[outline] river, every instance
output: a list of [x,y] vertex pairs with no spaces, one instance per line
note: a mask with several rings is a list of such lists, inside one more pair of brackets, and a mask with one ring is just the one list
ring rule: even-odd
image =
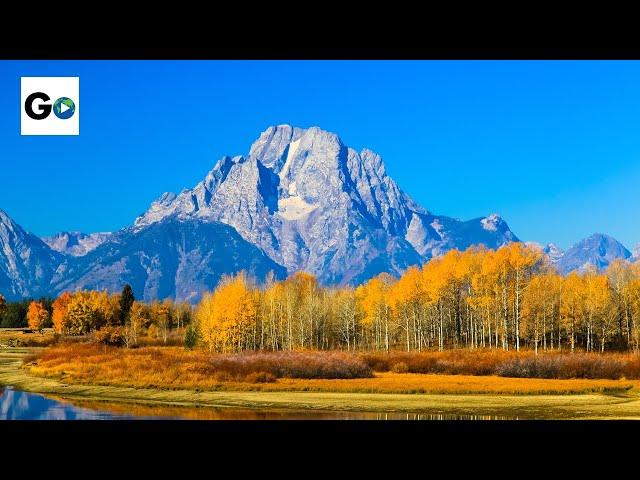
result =
[[0,390],[0,420],[159,420],[340,420],[504,420],[510,417],[467,415],[411,413],[309,410],[264,410],[242,409],[225,407],[221,408],[208,407],[194,408],[166,406],[150,406],[131,403],[118,403],[73,401],[20,391],[9,387]]

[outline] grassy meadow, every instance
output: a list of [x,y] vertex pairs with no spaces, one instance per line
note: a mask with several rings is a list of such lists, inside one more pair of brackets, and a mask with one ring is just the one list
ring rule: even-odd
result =
[[[506,417],[511,418],[549,418],[564,419],[587,418],[640,418],[640,397],[636,390],[638,386],[637,382],[614,381],[615,388],[606,387],[612,381],[606,381],[599,392],[578,391],[558,393],[515,395],[490,393],[474,394],[435,394],[377,393],[333,391],[294,391],[215,390],[169,389],[77,384],[53,378],[36,376],[23,367],[23,358],[33,355],[34,349],[14,349],[0,352],[0,384],[13,385],[16,389],[44,394],[93,408],[110,408],[117,403],[119,409],[147,414],[172,412],[175,416],[202,418],[202,409],[234,409],[308,411],[388,412],[414,414]],[[471,377],[458,376],[457,380],[463,383]],[[215,411],[212,416],[205,413],[204,417],[216,418]],[[395,374],[386,378],[392,378],[407,374]],[[565,386],[579,380],[568,380]],[[479,383],[487,377],[477,377]],[[532,379],[518,379],[527,382]],[[587,388],[593,388],[594,382]]]
[[[345,379],[299,378],[282,377],[266,382],[251,380],[212,380],[200,370],[192,368],[204,352],[190,352],[174,347],[146,347],[129,350],[82,344],[66,345],[62,344],[45,349],[31,348],[0,349],[0,384],[13,386],[17,389],[44,394],[93,408],[119,409],[141,415],[159,414],[187,418],[233,418],[232,410],[243,409],[277,411],[352,412],[378,412],[415,414],[472,416],[476,415],[515,418],[640,418],[640,381],[624,379],[546,379],[501,377],[494,375],[462,375],[406,373],[373,371],[370,377]],[[158,366],[165,368],[164,375],[159,374]],[[218,414],[214,409],[232,409]]]

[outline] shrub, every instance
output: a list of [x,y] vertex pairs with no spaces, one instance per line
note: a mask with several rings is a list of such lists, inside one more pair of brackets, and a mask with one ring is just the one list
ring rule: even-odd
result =
[[106,345],[116,346],[120,346],[124,344],[122,328],[114,326],[106,326],[96,331],[93,335],[93,341],[96,343],[100,343]]
[[405,373],[409,372],[409,368],[405,362],[398,362],[397,364],[396,362],[390,370],[396,373]]
[[185,348],[189,350],[193,350],[197,346],[198,340],[198,331],[193,325],[189,325],[186,329],[184,337],[184,344]]
[[415,373],[480,375],[497,375],[505,377],[559,379],[581,378],[586,379],[617,379],[621,378],[634,379],[640,378],[640,355],[609,353],[577,353],[540,352],[537,356],[531,351],[475,350],[450,350],[442,352],[408,352],[368,353],[360,355],[362,359],[373,371],[395,371],[403,370],[405,364],[408,372]]
[[367,378],[372,376],[372,370],[367,364],[355,355],[339,352],[290,352],[264,352],[233,354],[223,354],[213,355],[207,367],[212,373],[227,372],[234,378],[244,378],[248,373],[267,372],[278,378],[334,379],[341,378]]
[[562,379],[575,378],[598,379],[618,379],[625,376],[625,363],[620,359],[613,357],[608,357],[591,354],[579,353],[575,354],[550,354],[521,358],[510,359],[498,368],[496,373],[500,376],[508,377]]
[[371,368],[375,371],[393,371],[394,365],[401,363],[406,364],[408,372],[415,373],[485,375],[495,374],[496,368],[508,358],[518,354],[511,352],[492,350],[479,350],[475,351],[457,350],[450,350],[442,352],[405,352],[371,353],[362,354],[361,358]]

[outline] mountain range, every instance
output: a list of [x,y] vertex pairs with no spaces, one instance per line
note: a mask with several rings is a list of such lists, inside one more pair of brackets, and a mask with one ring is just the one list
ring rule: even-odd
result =
[[[561,273],[565,275],[573,271],[584,272],[588,267],[593,266],[600,270],[604,270],[612,261],[617,259],[626,260],[633,262],[640,259],[640,244],[636,245],[634,253],[630,252],[627,248],[614,238],[608,235],[600,233],[596,233],[581,240],[565,251],[553,243],[541,247],[544,252],[548,256],[551,263]],[[534,242],[528,242],[534,244]]]
[[[381,157],[369,149],[358,151],[344,144],[337,135],[315,127],[304,129],[281,125],[270,127],[259,136],[246,156],[222,157],[202,181],[190,189],[162,194],[132,225],[117,232],[88,234],[67,232],[41,239],[25,231],[0,209],[0,292],[8,298],[58,294],[63,291],[89,288],[119,291],[124,283],[131,283],[137,298],[152,299],[169,297],[195,302],[204,291],[215,287],[222,275],[244,270],[261,282],[271,271],[277,279],[300,269],[315,274],[323,284],[358,284],[384,271],[396,276],[412,265],[421,264],[452,249],[463,250],[477,243],[492,249],[519,240],[500,216],[494,214],[465,221],[431,213],[411,199],[387,173]],[[607,235],[593,235],[564,252],[551,243],[543,248],[562,272],[583,268],[587,262],[602,268],[614,258],[630,259],[635,255]]]

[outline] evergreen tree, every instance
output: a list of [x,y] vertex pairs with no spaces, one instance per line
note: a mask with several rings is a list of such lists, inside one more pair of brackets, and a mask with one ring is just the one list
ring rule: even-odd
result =
[[125,284],[124,288],[123,288],[120,300],[121,325],[125,325],[129,315],[130,311],[135,299],[132,288],[129,284]]
[[2,323],[2,319],[7,308],[7,303],[5,298],[0,293],[0,323]]

